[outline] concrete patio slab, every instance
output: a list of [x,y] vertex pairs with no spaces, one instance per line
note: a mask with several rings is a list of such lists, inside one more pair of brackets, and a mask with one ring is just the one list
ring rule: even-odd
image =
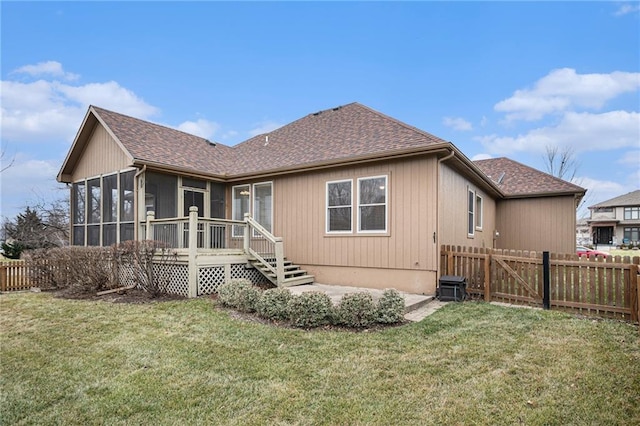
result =
[[[305,292],[314,291],[322,292],[328,295],[331,299],[335,306],[345,294],[362,292],[366,292],[372,295],[375,302],[382,296],[384,290],[372,289],[358,287],[340,286],[315,283],[288,287],[292,294],[297,295]],[[434,300],[434,296],[428,295],[413,294],[404,292],[400,292],[405,301],[405,319],[412,321],[419,321],[436,310],[445,303]]]

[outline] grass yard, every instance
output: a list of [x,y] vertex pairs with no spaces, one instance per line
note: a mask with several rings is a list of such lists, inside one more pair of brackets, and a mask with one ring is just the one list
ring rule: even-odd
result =
[[273,424],[326,425],[391,424],[640,424],[640,340],[637,327],[619,322],[578,319],[563,313],[501,307],[482,303],[449,304],[421,322],[376,332],[308,331],[279,328],[232,318],[228,312],[215,309],[210,298],[137,305],[57,299],[46,293],[0,294],[0,396],[0,424],[223,424],[252,425]]
[[632,249],[634,250],[626,249],[627,250],[619,249],[611,249],[609,253],[614,256],[627,256],[631,257],[640,256],[640,249]]

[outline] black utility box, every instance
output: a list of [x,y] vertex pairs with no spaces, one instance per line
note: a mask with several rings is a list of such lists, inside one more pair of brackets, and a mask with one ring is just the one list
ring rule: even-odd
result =
[[442,301],[463,301],[466,297],[466,278],[461,276],[442,276],[439,281],[438,298]]

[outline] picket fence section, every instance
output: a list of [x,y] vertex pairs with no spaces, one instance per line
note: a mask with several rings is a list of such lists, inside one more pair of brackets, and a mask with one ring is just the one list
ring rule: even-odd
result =
[[[640,257],[618,256],[588,258],[569,255],[550,253],[550,305],[552,309],[563,309],[583,314],[622,319],[634,322],[639,322],[640,276]],[[441,248],[441,275],[454,275],[467,277],[467,292],[473,297],[491,301],[542,306],[543,300],[543,259],[542,252],[473,248],[446,245]]]
[[21,260],[0,261],[0,291],[19,291],[28,290],[34,287],[45,289],[53,286],[53,278],[54,274],[64,274],[67,265],[60,262],[53,263],[48,260],[29,261]]

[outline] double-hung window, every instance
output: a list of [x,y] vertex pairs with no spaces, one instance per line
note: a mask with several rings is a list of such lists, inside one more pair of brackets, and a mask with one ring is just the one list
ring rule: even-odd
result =
[[476,200],[475,193],[472,189],[468,189],[468,236],[473,237],[475,234],[475,216]]
[[338,181],[327,182],[326,190],[327,196],[327,206],[326,229],[327,233],[344,233],[352,231],[352,206],[353,202],[352,191],[352,180],[342,180]]
[[640,219],[640,207],[625,207],[624,210],[624,220],[636,220]]
[[387,176],[375,176],[377,177],[358,178],[358,232],[386,232],[387,228]]
[[476,230],[481,231],[483,226],[483,198],[476,191],[471,188],[468,188],[468,192],[467,227],[468,236],[473,238]]

